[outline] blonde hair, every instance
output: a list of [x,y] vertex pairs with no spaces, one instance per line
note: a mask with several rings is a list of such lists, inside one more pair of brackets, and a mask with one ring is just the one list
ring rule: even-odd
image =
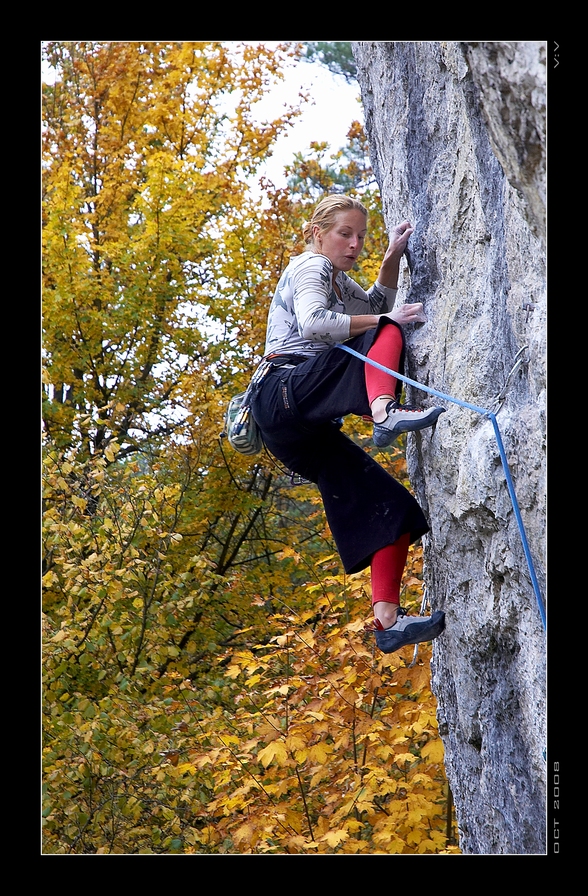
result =
[[309,250],[314,247],[313,229],[316,224],[324,234],[334,226],[337,215],[342,212],[353,210],[361,211],[367,219],[368,212],[364,205],[358,200],[349,196],[340,194],[334,194],[326,197],[320,201],[316,208],[310,221],[305,224],[303,228],[303,237]]

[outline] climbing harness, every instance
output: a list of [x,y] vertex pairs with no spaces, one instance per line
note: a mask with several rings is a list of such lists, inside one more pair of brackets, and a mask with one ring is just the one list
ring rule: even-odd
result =
[[[544,630],[546,629],[546,619],[545,610],[528,543],[501,436],[494,410],[488,410],[463,401],[428,387],[398,373],[382,365],[342,343],[338,343],[337,347],[390,375],[420,390],[425,391],[437,397],[478,413],[487,418],[492,422],[509,493],[520,534],[538,607]],[[524,354],[526,347],[518,352],[515,363],[501,391],[495,400],[494,407],[499,409],[504,399],[508,385],[516,370],[524,363]]]

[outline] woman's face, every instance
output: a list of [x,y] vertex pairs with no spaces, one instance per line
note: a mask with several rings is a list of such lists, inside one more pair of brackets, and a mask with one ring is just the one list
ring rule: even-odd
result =
[[342,271],[349,271],[355,263],[362,249],[367,231],[365,214],[358,210],[348,210],[337,214],[334,225],[330,230],[322,233],[316,224],[314,230],[314,244],[317,251],[329,258],[335,269],[335,273]]

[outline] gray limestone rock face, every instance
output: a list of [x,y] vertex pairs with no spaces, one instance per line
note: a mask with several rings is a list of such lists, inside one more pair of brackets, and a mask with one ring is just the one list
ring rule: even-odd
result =
[[[443,404],[447,409],[433,428],[408,436],[407,457],[412,486],[430,522],[431,532],[424,538],[425,580],[433,608],[446,611],[446,631],[434,644],[432,677],[445,753],[446,769],[454,799],[463,854],[544,854],[546,847],[546,632],[540,609],[545,599],[546,537],[546,307],[545,206],[546,42],[361,41],[353,43],[372,163],[379,185],[387,226],[411,220],[410,263],[402,268],[397,301],[423,302],[428,322],[409,328],[406,376],[445,395],[495,414],[520,512],[518,521],[491,417],[407,385],[407,399],[423,405]],[[532,562],[524,553],[521,522]]]

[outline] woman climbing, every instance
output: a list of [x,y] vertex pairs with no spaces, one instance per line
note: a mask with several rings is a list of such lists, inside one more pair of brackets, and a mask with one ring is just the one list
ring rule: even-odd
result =
[[438,636],[444,629],[444,613],[438,610],[429,617],[409,616],[400,605],[400,586],[410,544],[429,530],[424,514],[413,496],[369,455],[340,431],[340,419],[349,414],[372,417],[374,445],[386,448],[402,433],[432,426],[444,409],[438,406],[422,409],[400,404],[401,385],[396,378],[337,348],[341,342],[395,372],[403,369],[405,349],[402,325],[424,319],[421,303],[403,304],[394,309],[400,262],[413,229],[407,221],[394,227],[376,282],[367,293],[347,275],[362,250],[367,230],[367,210],[357,199],[337,194],[322,199],[303,231],[308,250],[290,260],[279,281],[269,310],[265,354],[270,369],[253,391],[252,410],[268,450],[289,469],[318,485],[331,531],[346,572],[351,574],[371,566],[372,598],[376,644],[385,653]]

